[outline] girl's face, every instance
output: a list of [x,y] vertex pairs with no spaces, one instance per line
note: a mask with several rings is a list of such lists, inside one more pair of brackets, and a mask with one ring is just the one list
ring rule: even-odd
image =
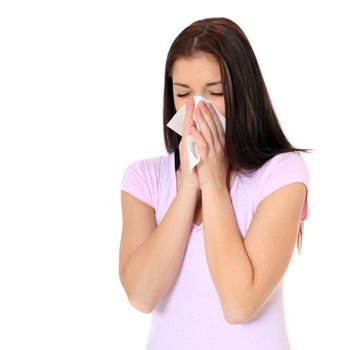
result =
[[198,95],[203,96],[212,102],[225,117],[225,109],[223,85],[219,64],[216,59],[212,55],[205,53],[201,53],[194,57],[180,58],[175,61],[172,67],[173,92],[175,108],[177,110],[185,104],[189,98]]

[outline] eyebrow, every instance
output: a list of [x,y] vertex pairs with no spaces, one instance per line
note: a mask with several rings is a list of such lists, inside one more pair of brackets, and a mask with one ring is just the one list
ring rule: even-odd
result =
[[[206,84],[207,87],[210,86],[221,84],[222,84],[222,81],[217,81],[219,82],[211,82]],[[190,86],[182,83],[176,82],[174,82],[173,85],[176,85],[181,86],[186,88],[190,88]]]

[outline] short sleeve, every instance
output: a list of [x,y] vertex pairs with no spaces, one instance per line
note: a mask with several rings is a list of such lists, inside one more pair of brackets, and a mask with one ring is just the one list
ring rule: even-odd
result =
[[287,153],[282,153],[275,156],[265,163],[261,168],[262,173],[259,179],[257,189],[255,196],[255,210],[259,202],[260,202],[271,193],[285,185],[296,182],[301,182],[305,184],[307,188],[307,191],[305,201],[303,208],[301,220],[307,219],[309,212],[308,200],[309,180],[309,170],[302,156],[297,152],[285,152]]
[[144,160],[141,159],[131,162],[125,169],[122,176],[121,183],[121,190],[125,191],[129,193],[150,206],[156,209],[157,193],[157,179],[156,175],[155,168],[152,163],[153,161],[152,159]]

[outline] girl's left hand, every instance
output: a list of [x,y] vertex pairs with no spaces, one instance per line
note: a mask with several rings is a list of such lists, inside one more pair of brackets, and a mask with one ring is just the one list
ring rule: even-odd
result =
[[195,115],[200,131],[197,130],[195,126],[191,127],[191,134],[197,145],[200,160],[196,167],[198,173],[200,188],[202,191],[206,186],[226,187],[226,177],[227,169],[224,163],[225,141],[224,131],[214,107],[209,103],[200,102],[195,110]]

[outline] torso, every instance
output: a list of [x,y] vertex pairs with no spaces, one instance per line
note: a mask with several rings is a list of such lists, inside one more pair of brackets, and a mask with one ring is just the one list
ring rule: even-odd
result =
[[[195,212],[194,214],[193,223],[198,226],[202,224],[202,199],[200,195],[199,197],[196,206]],[[177,189],[179,189],[181,178],[181,172],[179,168],[177,172],[176,170],[176,177]],[[230,179],[230,189],[231,189],[236,177],[237,173],[238,172],[233,171],[231,174]]]

